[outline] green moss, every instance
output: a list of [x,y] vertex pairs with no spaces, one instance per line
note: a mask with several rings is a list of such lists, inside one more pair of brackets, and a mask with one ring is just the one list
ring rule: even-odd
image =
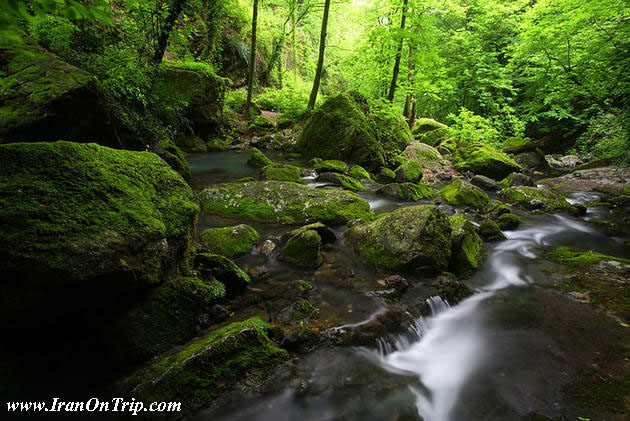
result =
[[573,211],[575,208],[568,203],[564,195],[556,191],[545,189],[539,189],[535,187],[520,186],[518,187],[512,187],[504,189],[499,192],[500,197],[511,204],[520,206],[529,209],[542,209],[546,211],[553,211],[557,210],[566,211]]
[[480,267],[487,254],[482,241],[477,233],[473,224],[462,214],[457,214],[449,217],[451,229],[452,255],[449,265],[449,270],[461,277],[467,277]]
[[381,168],[377,176],[377,180],[382,183],[388,183],[393,182],[396,178],[396,173],[393,171],[387,168],[383,167],[384,168]]
[[299,295],[303,295],[312,290],[314,288],[313,287],[312,283],[304,280],[297,280],[293,282],[292,287],[297,291]]
[[[58,141],[53,143],[14,143],[0,146],[0,224],[3,228],[0,245],[2,268],[8,276],[3,283],[8,288],[9,278],[20,279],[19,287],[28,290],[28,282],[46,279],[47,285],[59,285],[69,282],[75,284],[96,277],[106,282],[109,293],[117,288],[130,289],[142,284],[160,283],[164,278],[186,270],[186,258],[192,247],[192,238],[199,210],[190,188],[181,177],[153,153],[116,150],[96,145]],[[84,288],[96,286],[86,281]]]
[[447,126],[442,123],[436,121],[436,120],[428,118],[418,118],[415,122],[412,132],[412,134],[416,137],[425,133],[428,132],[439,129],[447,128]]
[[433,147],[423,143],[417,142],[413,142],[405,149],[402,155],[405,159],[414,160],[420,163],[423,168],[437,168],[441,166],[443,158],[439,152]]
[[318,163],[314,165],[314,168],[320,172],[332,172],[343,173],[346,171],[347,165],[346,163],[340,160],[326,160]]
[[272,328],[258,317],[254,317],[245,321],[231,324],[213,332],[195,341],[184,349],[151,365],[146,371],[138,376],[137,384],[133,389],[133,396],[146,403],[156,401],[182,401],[182,406],[191,411],[200,406],[209,404],[215,396],[220,385],[232,384],[240,380],[250,370],[256,368],[267,369],[288,358],[287,352],[275,346],[268,336]]
[[321,158],[315,157],[317,158],[311,158],[313,159],[309,160],[309,165],[314,166],[322,162],[323,160]]
[[416,201],[428,199],[435,195],[435,190],[431,187],[421,182],[415,183],[405,183],[397,184],[397,195],[400,199],[408,201]]
[[416,140],[431,146],[436,147],[440,145],[444,140],[448,138],[451,134],[450,130],[446,127],[443,127],[420,134],[416,135]]
[[195,268],[202,279],[210,279],[215,278],[224,285],[228,294],[233,295],[239,294],[245,290],[251,281],[249,276],[231,260],[224,256],[208,253],[201,253],[196,255],[195,260]]
[[314,308],[309,301],[305,299],[301,299],[295,307],[294,307],[292,315],[294,320],[302,320],[308,318],[314,312]]
[[594,264],[603,261],[611,261],[609,260],[618,261],[624,263],[630,263],[630,259],[623,258],[606,255],[592,251],[592,250],[584,252],[576,252],[567,247],[557,247],[547,253],[547,256],[561,263],[576,266],[585,266]]
[[257,115],[259,116],[256,116],[253,122],[249,127],[255,130],[262,130],[271,129],[275,127],[276,123],[273,121],[262,115]]
[[300,184],[304,183],[300,175],[300,168],[292,165],[284,164],[269,164],[262,168],[260,175],[262,180],[271,180],[291,182]]
[[127,362],[145,360],[189,339],[198,331],[200,321],[204,316],[210,306],[223,300],[226,292],[224,285],[214,279],[210,279],[206,282],[194,277],[186,277],[167,281],[151,291],[147,298],[140,302],[105,329],[105,335],[112,344],[112,348],[122,355],[117,356]]
[[498,227],[502,230],[513,230],[517,228],[520,223],[520,218],[516,215],[512,213],[504,213],[499,216],[496,220]]
[[342,174],[336,173],[332,173],[336,183],[345,189],[353,191],[364,191],[365,187],[358,181],[351,177]]
[[504,141],[503,146],[503,151],[508,153],[512,150],[516,149],[520,149],[526,146],[530,142],[529,139],[525,138],[517,137],[509,137]]
[[481,212],[484,210],[489,201],[488,195],[479,188],[461,179],[457,179],[437,192],[448,204],[455,206],[464,206]]
[[485,239],[489,241],[503,240],[506,238],[496,222],[490,219],[486,219],[478,228],[479,234]]
[[611,412],[617,414],[627,414],[627,396],[630,395],[630,378],[614,377],[601,373],[598,367],[587,367],[579,372],[571,382],[563,388],[563,392],[572,398],[577,400],[582,407],[591,408],[604,412]]
[[273,161],[267,157],[267,156],[257,148],[253,147],[249,150],[247,162],[247,165],[254,167],[258,167],[262,168],[273,163]]
[[235,182],[239,182],[243,183],[252,181],[256,181],[257,180],[253,177],[242,177],[244,178],[240,178],[233,181]]
[[506,154],[488,145],[478,142],[473,142],[465,145],[459,145],[455,150],[453,160],[455,167],[458,171],[471,171],[476,174],[484,175],[498,180],[502,179],[513,172],[521,172],[521,168],[516,161],[515,161]]
[[366,180],[371,182],[372,180],[371,176],[370,175],[363,167],[355,165],[356,166],[354,166],[348,170],[347,175],[357,180]]
[[232,143],[228,140],[223,140],[219,138],[213,138],[206,142],[207,151],[210,152],[220,152],[228,150],[230,147],[230,143]]
[[199,137],[194,135],[190,135],[186,136],[181,136],[176,139],[176,144],[182,151],[190,153],[200,153],[207,152],[207,147],[203,140]]
[[191,173],[189,165],[182,151],[171,141],[163,140],[158,143],[155,153],[163,159],[170,167],[176,171],[186,180],[190,180]]
[[257,242],[259,237],[255,229],[245,224],[241,224],[233,227],[217,228],[207,229],[200,233],[201,242],[213,253],[222,255],[231,258],[237,257],[246,254],[250,253]]
[[344,223],[358,219],[369,220],[373,217],[368,203],[352,193],[340,190],[331,190],[313,189],[293,183],[274,181],[244,183],[229,183],[214,185],[201,192],[202,207],[205,212],[257,221],[270,221],[294,224],[318,221],[325,223]]
[[421,180],[423,176],[423,170],[422,166],[418,161],[412,160],[408,160],[395,170],[396,178],[397,182],[410,182],[414,183]]
[[322,264],[323,259],[320,253],[321,244],[322,244],[321,238],[317,232],[313,230],[304,230],[299,232],[288,240],[280,252],[279,258],[287,262],[307,267],[316,267]]
[[349,246],[367,262],[373,264],[379,269],[396,272],[421,270],[428,273],[438,273],[446,268],[451,255],[450,225],[447,216],[433,205],[420,205],[411,207],[405,207],[384,215],[371,223],[356,226],[345,233]]

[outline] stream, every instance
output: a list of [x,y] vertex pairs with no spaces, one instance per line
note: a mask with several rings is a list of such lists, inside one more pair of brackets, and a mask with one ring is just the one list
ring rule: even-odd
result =
[[[563,398],[563,389],[581,367],[591,364],[600,348],[628,343],[627,329],[620,331],[619,322],[585,304],[577,303],[550,289],[548,271],[555,267],[541,256],[551,247],[567,246],[580,250],[590,250],[621,257],[630,257],[630,253],[622,238],[608,237],[586,221],[604,217],[609,210],[603,208],[589,208],[585,217],[520,213],[522,223],[517,230],[504,232],[507,240],[485,244],[489,254],[482,269],[464,282],[476,292],[454,306],[435,296],[427,299],[432,314],[414,319],[408,331],[403,334],[382,336],[376,347],[327,347],[298,357],[278,369],[256,394],[246,390],[235,390],[189,418],[195,420],[413,420],[438,421],[487,419],[506,420],[521,419],[531,414],[572,419],[581,415],[574,403]],[[276,282],[291,279],[311,279],[316,287],[308,298],[320,311],[319,318],[337,321],[338,329],[367,320],[385,309],[388,305],[376,295],[347,288],[334,277],[351,272],[367,279],[378,279],[378,275],[351,257],[340,239],[325,255],[325,264],[313,274],[273,261],[268,268]],[[193,188],[256,174],[255,170],[246,166],[246,153],[221,153],[190,156]],[[359,193],[377,213],[417,204],[396,202],[368,192]],[[280,233],[288,228],[252,224],[263,236]],[[597,194],[577,192],[571,198],[572,203],[584,203],[597,198]],[[213,217],[202,217],[199,229],[230,223]],[[259,263],[255,254],[237,262],[247,268]],[[342,315],[335,313],[340,307],[352,310]],[[311,176],[304,181],[316,188]],[[451,215],[453,208],[443,207]]]

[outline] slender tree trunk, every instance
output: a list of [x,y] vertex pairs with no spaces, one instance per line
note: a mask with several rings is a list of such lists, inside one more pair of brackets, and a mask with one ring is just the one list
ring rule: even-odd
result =
[[402,52],[403,42],[402,32],[405,28],[408,0],[403,0],[403,5],[400,30],[401,28],[401,38],[400,38],[397,50],[393,72],[393,74],[389,90],[388,98],[389,102],[393,102],[394,98],[398,75],[400,67],[401,56]]
[[319,54],[315,76],[312,90],[310,96],[308,105],[308,109],[314,109],[315,104],[319,88],[321,77],[323,65],[325,48],[325,42],[328,18],[331,0],[325,0],[324,12],[323,16],[320,39]]
[[169,10],[167,15],[159,29],[160,29],[156,47],[152,60],[152,64],[157,67],[161,62],[168,43],[169,37],[174,27],[178,17],[182,10],[187,0],[174,0]]
[[415,104],[414,97],[413,81],[414,77],[414,66],[413,59],[414,49],[410,42],[408,45],[409,52],[408,65],[408,89],[406,98],[405,109],[405,115],[409,128],[412,129],[415,122],[415,118],[412,111]]
[[292,0],[291,11],[291,45],[292,51],[293,69],[294,75],[297,79],[298,70],[297,65],[297,52],[296,39],[297,25],[296,18],[297,4],[297,0]]
[[246,110],[246,115],[249,120],[250,116],[250,109],[252,100],[253,88],[253,84],[255,69],[256,47],[256,34],[258,11],[258,0],[254,0],[253,8],[252,27],[252,33],[250,55],[250,59],[248,75],[247,81],[248,85],[247,96]]

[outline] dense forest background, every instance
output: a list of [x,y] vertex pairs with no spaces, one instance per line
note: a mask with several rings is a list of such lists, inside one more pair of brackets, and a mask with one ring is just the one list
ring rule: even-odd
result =
[[[258,108],[282,113],[285,118],[301,122],[308,114],[309,97],[316,79],[317,105],[328,96],[343,91],[358,91],[370,100],[388,103],[412,125],[416,117],[429,117],[451,125],[462,137],[498,145],[511,136],[545,139],[557,148],[595,157],[628,160],[630,113],[630,9],[626,0],[336,0],[332,1],[298,0],[5,0],[0,5],[0,49],[29,57],[35,45],[98,77],[111,111],[149,145],[159,138],[173,138],[190,124],[183,113],[187,100],[176,95],[167,84],[157,84],[159,67],[171,63],[221,77],[228,87],[225,99],[227,122],[222,136],[230,136],[230,119],[243,118],[247,100],[248,73],[254,102]],[[10,96],[14,81],[9,77],[0,81],[1,97]],[[316,76],[320,51],[324,52],[320,78]],[[10,74],[7,59],[2,60],[3,71]],[[322,31],[323,12],[327,14],[327,27]]]

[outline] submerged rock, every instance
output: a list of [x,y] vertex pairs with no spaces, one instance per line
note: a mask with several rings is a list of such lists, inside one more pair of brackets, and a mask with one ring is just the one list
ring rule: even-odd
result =
[[238,257],[242,255],[250,253],[258,241],[259,236],[255,229],[248,225],[244,224],[231,227],[217,228],[206,229],[200,233],[200,240],[212,253],[219,254],[231,258]]
[[334,190],[314,189],[292,183],[276,181],[260,181],[258,182],[217,184],[204,189],[200,194],[202,209],[208,213],[257,221],[279,222],[293,224],[313,222],[317,221],[325,223],[335,224],[346,223],[357,219],[370,220],[372,216],[369,204],[365,201],[352,193],[340,190]]
[[474,225],[462,214],[457,214],[449,217],[451,228],[452,254],[449,266],[449,270],[461,277],[467,277],[480,267],[487,254],[482,241],[477,233]]
[[36,309],[49,315],[85,306],[95,308],[108,305],[132,291],[153,286],[187,271],[187,258],[192,247],[198,209],[190,188],[181,177],[153,153],[116,150],[96,145],[59,141],[52,143],[14,143],[0,146],[0,265],[3,269],[1,288],[0,310]]
[[455,150],[453,161],[457,170],[462,171],[471,171],[476,174],[485,175],[498,181],[513,172],[520,172],[521,168],[516,162],[505,153],[490,146],[479,142],[473,142],[465,145],[460,144]]
[[307,319],[312,315],[315,310],[311,303],[305,299],[301,299],[297,301],[282,309],[277,315],[277,319],[285,323],[293,325],[302,322]]
[[191,412],[200,407],[210,404],[217,394],[219,388],[236,383],[253,370],[265,372],[288,358],[287,352],[274,344],[270,337],[275,329],[257,317],[231,324],[210,333],[196,340],[179,352],[153,363],[124,382],[123,388],[129,390],[134,398],[148,405],[152,402],[180,402],[185,411]]
[[367,262],[373,264],[379,269],[387,271],[418,272],[422,274],[434,274],[446,269],[451,255],[450,225],[447,216],[436,207],[431,205],[420,205],[411,207],[402,208],[381,217],[373,222],[356,226],[346,232],[345,236],[351,248]]
[[489,201],[489,196],[478,187],[474,186],[468,182],[460,179],[457,179],[437,192],[447,203],[453,206],[459,206],[468,207],[475,210],[480,211],[484,210]]

